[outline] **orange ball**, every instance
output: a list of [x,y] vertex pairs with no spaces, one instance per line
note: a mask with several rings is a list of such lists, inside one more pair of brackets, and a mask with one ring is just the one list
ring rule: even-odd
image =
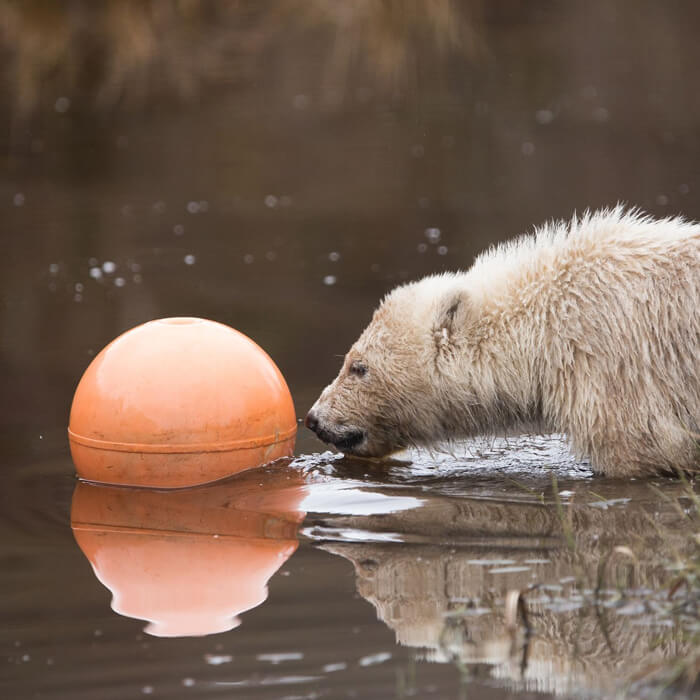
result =
[[292,399],[284,378],[270,357],[248,337],[223,324],[196,318],[169,318],[148,322],[121,335],[99,353],[82,376],[73,400],[68,431],[72,456],[79,476],[87,480],[124,485],[159,487],[184,487],[210,482],[293,453],[296,431],[296,418]]

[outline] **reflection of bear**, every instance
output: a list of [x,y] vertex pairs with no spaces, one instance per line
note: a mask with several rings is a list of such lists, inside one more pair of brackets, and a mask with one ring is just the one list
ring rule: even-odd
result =
[[[373,517],[333,519],[340,531],[362,527],[368,531],[401,532],[407,543],[325,543],[322,548],[353,562],[358,592],[377,609],[377,616],[395,632],[397,643],[422,649],[427,659],[440,662],[457,660],[518,687],[548,692],[610,691],[619,683],[689,651],[678,628],[655,625],[643,608],[665,598],[666,592],[654,593],[668,577],[663,558],[669,550],[683,551],[685,536],[678,528],[677,514],[656,512],[653,523],[648,514],[659,509],[640,500],[606,509],[588,505],[573,505],[567,515],[577,540],[575,554],[561,544],[562,524],[553,507],[539,503],[503,503],[486,500],[431,498],[421,508]],[[505,596],[509,590],[525,590],[537,582],[545,585],[524,595],[533,631],[525,672],[521,675],[522,647],[513,646],[504,618]],[[623,542],[648,555],[642,563],[612,549]],[[629,600],[613,607],[617,583],[631,592]],[[603,580],[598,609],[591,602],[599,573]]]
[[525,237],[482,255],[467,273],[437,275],[392,291],[376,312],[371,323],[347,355],[339,376],[323,393],[307,417],[307,424],[324,440],[359,456],[380,456],[413,444],[428,444],[463,437],[527,429],[567,433],[577,455],[588,455],[595,470],[618,476],[647,474],[659,470],[692,469],[698,465],[698,422],[700,418],[700,227],[675,219],[656,221],[618,208],[543,227],[535,236]]

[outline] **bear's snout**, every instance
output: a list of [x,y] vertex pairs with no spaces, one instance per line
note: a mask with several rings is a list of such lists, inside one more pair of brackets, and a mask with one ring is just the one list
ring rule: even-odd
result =
[[339,449],[350,451],[364,441],[366,436],[364,430],[353,428],[323,425],[312,408],[308,413],[304,421],[305,426],[314,432],[322,441],[332,444]]
[[318,419],[311,409],[307,414],[304,421],[304,425],[311,430],[316,433],[318,428],[319,422],[318,424]]

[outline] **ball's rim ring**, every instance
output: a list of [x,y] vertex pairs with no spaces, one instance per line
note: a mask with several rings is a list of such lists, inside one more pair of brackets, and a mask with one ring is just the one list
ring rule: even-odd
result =
[[197,443],[176,443],[172,444],[119,442],[96,439],[73,432],[70,427],[67,429],[69,441],[78,445],[100,450],[135,453],[166,454],[190,454],[216,452],[225,452],[265,447],[286,441],[296,436],[298,425],[294,424],[290,429],[275,432],[273,435],[237,440]]

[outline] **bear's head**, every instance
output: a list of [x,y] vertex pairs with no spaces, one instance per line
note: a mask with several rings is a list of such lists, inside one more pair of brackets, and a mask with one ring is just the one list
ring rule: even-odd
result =
[[439,275],[400,287],[390,293],[375,312],[372,321],[348,352],[338,376],[322,393],[306,417],[305,424],[322,439],[346,453],[366,457],[381,457],[410,446],[435,442],[451,434],[450,406],[453,389],[449,390],[451,369],[466,326],[469,302],[466,293],[457,287],[455,275]]

